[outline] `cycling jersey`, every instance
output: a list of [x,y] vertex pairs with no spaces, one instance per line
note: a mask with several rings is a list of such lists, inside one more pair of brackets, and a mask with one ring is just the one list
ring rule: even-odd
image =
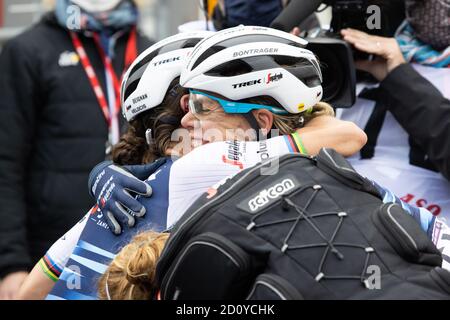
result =
[[51,280],[56,281],[58,280],[61,274],[64,267],[69,259],[73,249],[76,245],[79,239],[80,235],[85,227],[88,220],[89,220],[90,212],[89,212],[73,227],[63,236],[59,240],[55,242],[46,254],[38,263],[41,267],[44,272]]
[[[96,284],[100,275],[104,273],[108,265],[118,251],[139,231],[151,229],[158,231],[171,227],[197,198],[205,192],[213,193],[221,183],[244,169],[252,166],[261,161],[292,152],[298,152],[298,147],[290,136],[282,136],[259,142],[218,142],[205,145],[194,150],[182,158],[174,162],[169,161],[150,177],[147,181],[152,186],[153,194],[150,198],[139,197],[139,201],[147,208],[147,213],[144,219],[139,219],[136,227],[132,229],[126,229],[121,236],[115,236],[109,231],[100,211],[96,211],[90,216],[75,248],[66,247],[66,251],[72,252],[69,260],[64,266],[60,266],[63,270],[59,280],[47,299],[96,299],[97,288]],[[428,211],[424,210],[412,214],[428,233],[433,223],[433,216]],[[53,247],[46,255],[52,257],[56,252],[52,251]],[[260,174],[264,174],[270,170],[263,168]],[[390,193],[386,199],[395,200]]]
[[[115,255],[139,231],[151,229],[157,231],[162,231],[175,223],[187,207],[195,201],[197,197],[213,185],[224,178],[234,174],[263,160],[291,152],[298,152],[301,148],[291,136],[280,136],[261,142],[223,142],[213,143],[196,149],[175,163],[169,160],[147,179],[153,191],[152,197],[148,198],[138,196],[138,200],[147,208],[147,213],[143,219],[138,219],[135,227],[118,236],[113,235],[109,230],[101,212],[97,207],[93,208],[87,216],[85,227],[80,236],[80,228],[73,228],[65,236],[79,241],[67,242],[62,238],[50,248],[42,261],[51,261],[50,266],[42,269],[53,280],[57,278],[57,273],[50,275],[49,270],[56,269],[62,271],[58,281],[47,299],[95,299],[97,290],[96,282]],[[184,176],[185,171],[190,171],[189,184]],[[237,146],[243,146],[243,149],[236,150]]]

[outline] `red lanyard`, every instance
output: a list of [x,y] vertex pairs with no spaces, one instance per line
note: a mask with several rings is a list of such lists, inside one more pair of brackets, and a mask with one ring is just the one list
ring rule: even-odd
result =
[[[74,32],[70,32],[73,44],[81,61],[83,67],[89,79],[92,88],[95,94],[101,109],[109,126],[111,126],[111,120],[112,116],[117,116],[120,110],[120,82],[114,70],[110,57],[106,55],[100,43],[99,35],[95,33],[94,38],[97,48],[101,56],[104,65],[107,72],[113,81],[115,96],[116,99],[115,104],[115,114],[111,115],[108,106],[107,99],[101,86],[97,76],[79,38],[78,34]],[[133,28],[130,33],[127,44],[125,54],[124,71],[128,68],[137,57],[137,33],[135,28]]]

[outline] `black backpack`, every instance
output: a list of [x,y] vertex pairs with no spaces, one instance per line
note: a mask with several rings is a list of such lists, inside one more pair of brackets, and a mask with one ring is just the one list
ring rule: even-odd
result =
[[[174,227],[157,266],[157,282],[162,299],[410,299],[450,299],[450,272],[441,268],[442,258],[439,252],[416,221],[397,204],[383,203],[377,190],[370,181],[359,175],[344,158],[331,149],[323,149],[316,158],[293,154],[270,160],[243,171],[219,187],[215,195],[205,194],[196,201]],[[261,174],[262,170],[273,170],[273,175]]]

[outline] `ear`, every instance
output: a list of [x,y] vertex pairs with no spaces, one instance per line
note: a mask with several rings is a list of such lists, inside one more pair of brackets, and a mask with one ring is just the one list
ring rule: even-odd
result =
[[258,109],[252,111],[254,116],[258,123],[261,129],[266,133],[270,132],[272,128],[274,119],[273,113],[268,110],[264,109]]
[[180,107],[186,114],[189,110],[188,104],[189,102],[189,94],[186,94],[182,96],[180,100]]

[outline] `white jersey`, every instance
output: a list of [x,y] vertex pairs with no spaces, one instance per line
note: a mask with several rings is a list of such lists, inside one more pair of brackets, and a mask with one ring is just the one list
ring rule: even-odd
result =
[[[348,159],[359,173],[373,180],[392,191],[403,200],[412,205],[426,208],[448,224],[450,220],[450,183],[439,173],[410,164],[409,154],[410,150],[408,133],[403,129],[390,112],[387,112],[378,137],[373,156],[369,159],[360,159],[359,153]],[[337,115],[340,119],[355,122],[360,128],[364,129],[375,107],[375,101],[358,98],[354,106],[348,109],[337,109]],[[450,70],[414,65],[415,69],[437,87],[446,97],[450,99],[450,86],[446,86],[450,81]],[[361,83],[356,90],[360,92],[365,86]]]
[[236,174],[246,168],[253,166],[259,162],[274,157],[283,155],[292,152],[286,136],[280,136],[263,141],[257,142],[244,142],[240,141],[211,143],[194,150],[184,157],[174,163],[172,167],[169,183],[169,200],[168,217],[167,225],[170,226],[174,224],[194,201],[211,187]]

